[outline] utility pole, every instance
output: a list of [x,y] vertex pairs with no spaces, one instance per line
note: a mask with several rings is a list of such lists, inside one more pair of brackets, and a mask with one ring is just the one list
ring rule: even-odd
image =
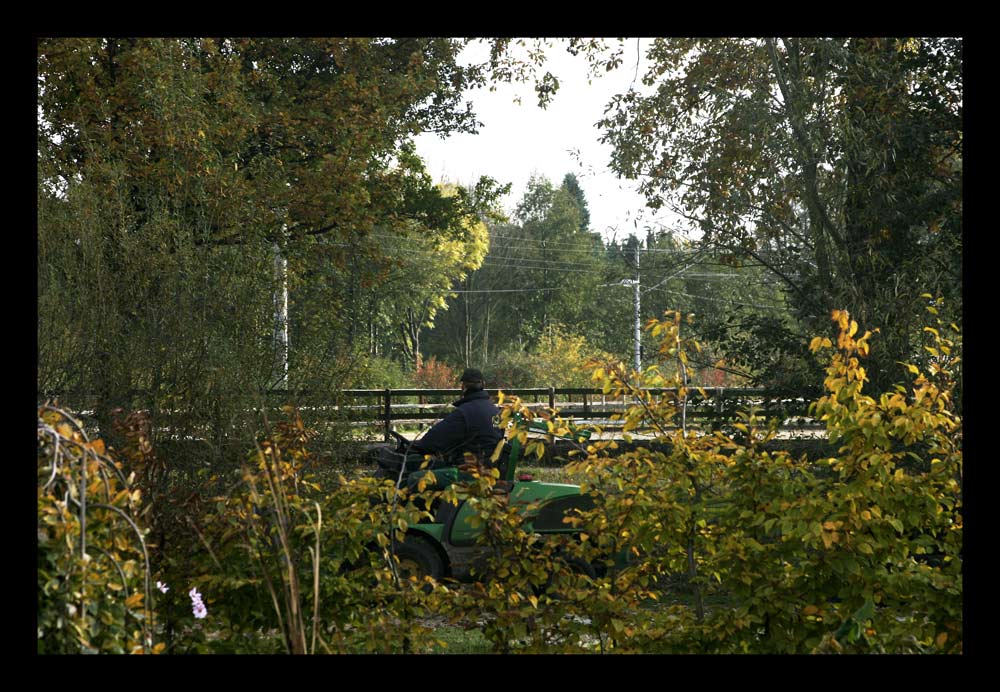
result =
[[639,242],[633,235],[631,239],[636,241],[634,247],[635,279],[625,279],[620,282],[622,286],[632,286],[634,291],[634,366],[637,373],[641,368],[641,331],[640,308],[640,285],[639,262]]
[[274,338],[276,346],[276,364],[280,374],[278,387],[283,389],[288,387],[288,361],[289,353],[288,310],[287,260],[283,255],[279,244],[275,243],[273,247],[274,253],[274,269],[277,280],[277,289],[275,300]]
[[641,344],[640,313],[640,289],[639,258],[639,243],[638,239],[634,247],[635,269],[635,278],[633,286],[634,290],[634,359],[635,369],[638,373],[641,369]]

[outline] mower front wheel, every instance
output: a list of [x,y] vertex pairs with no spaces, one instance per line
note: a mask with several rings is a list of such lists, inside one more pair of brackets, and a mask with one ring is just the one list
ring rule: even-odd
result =
[[394,553],[398,560],[397,570],[401,579],[406,579],[411,576],[415,576],[419,580],[428,575],[438,581],[445,577],[445,565],[436,549],[424,538],[410,534],[406,536],[404,542],[394,542]]

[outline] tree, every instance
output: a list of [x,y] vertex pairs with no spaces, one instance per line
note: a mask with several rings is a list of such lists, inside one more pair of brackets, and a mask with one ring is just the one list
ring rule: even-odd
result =
[[564,177],[561,187],[564,190],[573,198],[580,212],[581,218],[580,231],[586,231],[590,230],[590,215],[585,195],[577,180],[576,176],[572,173],[567,173]]
[[651,64],[643,81],[656,92],[645,96],[634,90],[616,97],[599,126],[605,130],[602,139],[615,147],[611,166],[625,177],[638,178],[651,206],[670,205],[702,233],[702,245],[763,265],[782,282],[802,324],[818,329],[834,307],[849,307],[867,327],[880,327],[885,344],[872,371],[874,387],[882,388],[899,378],[897,362],[910,359],[924,291],[948,295],[960,311],[960,265],[955,254],[961,246],[962,42],[958,39],[712,39],[655,39],[646,54]]
[[490,224],[490,251],[480,268],[467,277],[452,307],[429,337],[440,356],[468,364],[474,361],[483,367],[503,351],[511,349],[521,351],[535,344],[545,331],[557,324],[565,324],[578,332],[589,318],[588,312],[599,277],[603,246],[598,235],[581,230],[579,201],[564,187],[556,188],[545,178],[533,177],[515,212],[515,224]]
[[[475,131],[475,120],[459,99],[465,86],[482,78],[454,61],[462,42],[450,39],[44,39],[38,42],[39,143],[39,391],[70,387],[96,392],[102,431],[108,432],[113,408],[133,405],[135,390],[147,391],[144,402],[155,414],[168,400],[184,402],[201,421],[211,417],[222,431],[241,410],[223,392],[254,391],[275,386],[274,295],[282,288],[274,271],[275,250],[287,261],[291,308],[293,383],[325,381],[328,386],[343,368],[339,339],[361,310],[359,289],[380,278],[384,264],[379,245],[366,242],[379,228],[391,233],[414,224],[445,233],[466,213],[459,198],[447,199],[431,186],[406,185],[422,165],[401,147],[419,131]],[[324,321],[318,304],[308,302],[337,285],[345,274],[357,291],[331,303],[353,311]],[[333,364],[315,372],[315,363]]]

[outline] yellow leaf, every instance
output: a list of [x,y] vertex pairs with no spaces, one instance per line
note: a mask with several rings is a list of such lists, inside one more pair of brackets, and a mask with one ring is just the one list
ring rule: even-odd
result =
[[808,615],[813,615],[819,612],[819,608],[814,605],[808,605],[802,610],[803,614]]
[[849,336],[853,337],[856,332],[857,334],[858,326],[856,321],[852,320],[851,319],[848,334]]
[[126,599],[125,603],[126,607],[130,608],[134,608],[139,606],[143,602],[144,594],[140,592],[136,592]]
[[534,608],[538,608],[538,600],[536,596],[532,595],[528,597],[528,599]]
[[199,129],[198,132],[199,137],[203,139],[206,137],[206,136],[203,130]]
[[101,455],[105,455],[105,445],[102,439],[96,439],[89,445],[97,454]]
[[935,640],[935,644],[938,648],[942,648],[946,642],[948,638],[947,632],[942,632],[938,634]]

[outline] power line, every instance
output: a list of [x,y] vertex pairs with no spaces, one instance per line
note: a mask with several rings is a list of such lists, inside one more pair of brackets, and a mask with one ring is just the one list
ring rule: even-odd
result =
[[464,294],[473,293],[498,293],[521,292],[532,292],[553,291],[574,289],[577,287],[567,286],[562,287],[540,288],[506,289],[490,289],[468,290],[452,290],[448,293]]
[[707,296],[699,296],[671,290],[664,288],[660,288],[655,290],[657,290],[674,295],[695,299],[706,300],[706,301],[728,303],[726,304],[736,305],[766,309],[781,310],[786,309],[782,306],[764,305],[739,301],[729,299],[715,298]]

